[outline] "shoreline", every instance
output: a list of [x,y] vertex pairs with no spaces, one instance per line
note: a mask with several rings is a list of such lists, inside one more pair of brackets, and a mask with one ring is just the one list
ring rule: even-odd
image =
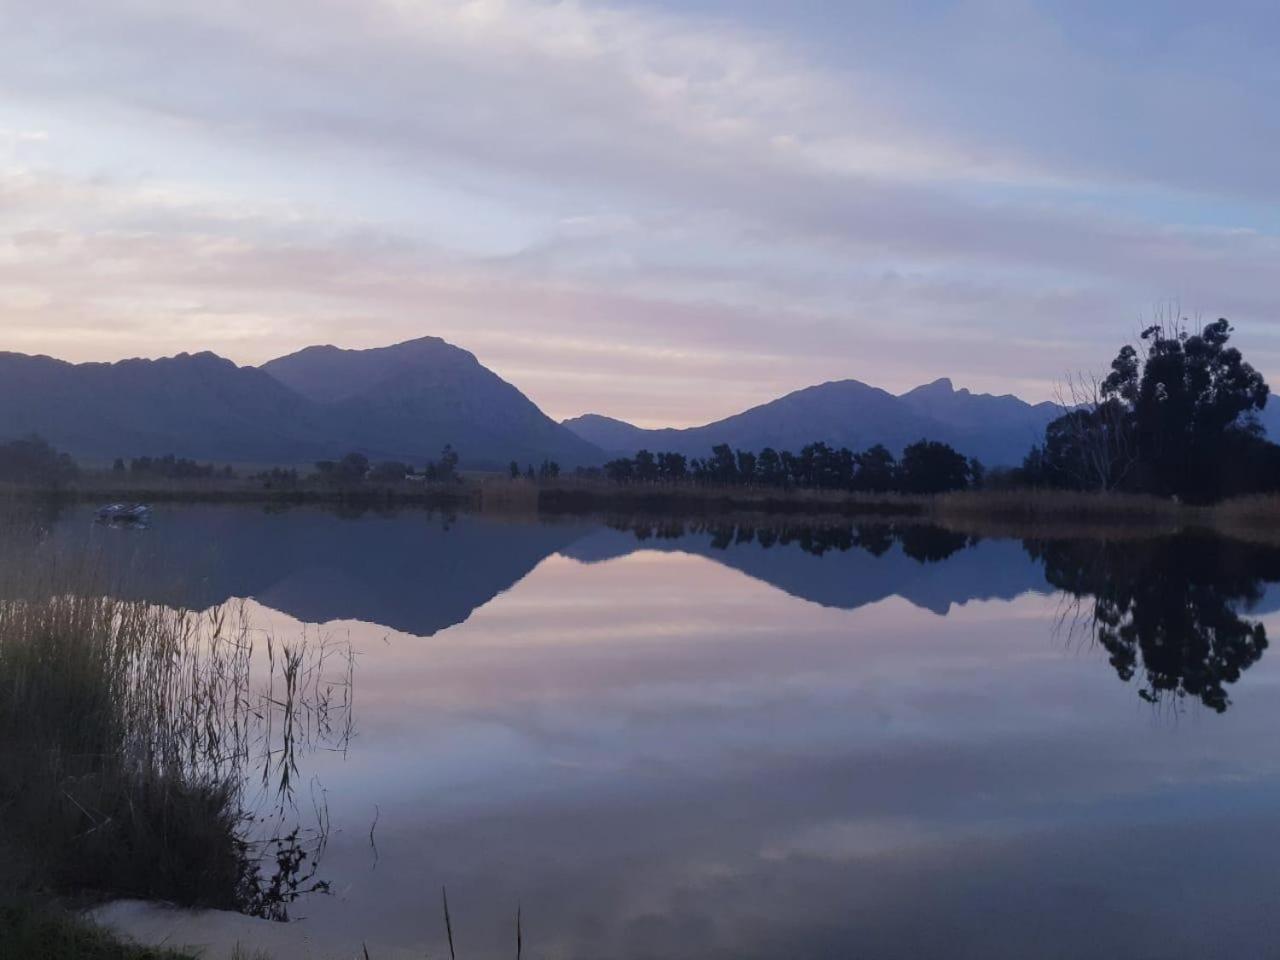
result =
[[934,524],[962,532],[992,536],[1113,536],[1120,533],[1158,535],[1196,528],[1248,540],[1280,541],[1280,494],[1238,497],[1209,505],[1184,504],[1173,499],[1126,493],[1087,493],[1039,489],[975,490],[933,495],[879,494],[825,490],[693,485],[618,485],[575,480],[546,482],[465,477],[461,482],[414,487],[406,484],[327,487],[268,488],[245,481],[178,481],[139,483],[88,482],[56,487],[0,485],[0,503],[105,503],[114,501],[261,505],[265,507],[318,506],[363,509],[459,509],[493,516],[562,518],[626,514],[641,516],[824,522],[869,521],[905,521]]

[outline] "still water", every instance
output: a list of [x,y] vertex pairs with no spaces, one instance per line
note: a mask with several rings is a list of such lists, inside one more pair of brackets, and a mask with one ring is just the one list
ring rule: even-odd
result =
[[411,512],[388,515],[202,506],[159,508],[149,530],[96,528],[79,508],[50,516],[46,542],[70,546],[93,540],[148,600],[209,606],[244,597],[255,623],[279,636],[322,633],[354,648],[354,734],[344,751],[316,750],[303,759],[301,809],[323,804],[329,835],[318,870],[331,891],[302,898],[290,910],[322,956],[367,946],[372,958],[448,956],[439,892],[446,885],[459,957],[512,957],[515,908],[521,907],[526,956],[551,958],[1140,957],[1280,956],[1280,696],[1280,656],[1265,649],[1280,623],[1280,550],[1200,537],[1026,542],[880,524],[816,530],[634,520],[529,522]]

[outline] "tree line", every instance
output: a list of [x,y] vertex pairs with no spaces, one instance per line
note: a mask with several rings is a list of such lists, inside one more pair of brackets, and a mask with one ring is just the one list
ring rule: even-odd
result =
[[[368,483],[396,483],[411,480],[447,483],[459,480],[459,455],[451,445],[445,445],[439,460],[430,460],[420,469],[401,461],[372,462],[363,453],[351,452],[336,460],[317,461],[310,479],[337,485]],[[37,434],[0,443],[0,482],[55,487],[78,479],[83,471],[70,455],[59,451]],[[110,470],[112,476],[139,479],[194,480],[235,479],[237,474],[233,467],[168,454],[115,459]],[[247,478],[269,487],[294,487],[304,480],[297,468],[276,467],[249,474]],[[555,477],[559,472],[558,465],[545,463],[538,475]]]
[[508,468],[511,480],[524,479],[530,481],[546,482],[557,479],[561,472],[561,466],[556,462],[545,458],[535,472],[533,464],[528,464],[523,473],[517,460],[511,460]]
[[56,486],[75,480],[79,474],[79,467],[68,454],[59,452],[40,436],[31,436],[0,443],[0,481],[4,482],[48,486]]
[[834,490],[880,493],[936,494],[981,486],[985,471],[981,463],[938,441],[922,440],[905,447],[899,459],[881,443],[860,452],[834,447],[820,441],[805,445],[798,454],[768,447],[757,452],[734,449],[726,443],[713,447],[709,458],[688,458],[681,453],[640,450],[634,457],[614,459],[603,466],[602,475],[616,484],[667,484],[684,483]]
[[156,477],[168,479],[207,479],[216,477],[232,478],[236,475],[231,465],[218,466],[213,463],[200,463],[192,459],[176,457],[173,453],[160,457],[143,456],[131,459],[126,466],[124,458],[118,458],[114,461],[112,472],[117,475],[127,474],[136,477]]
[[364,453],[352,452],[337,460],[323,460],[315,462],[316,474],[322,481],[337,485],[351,485],[369,481],[377,483],[396,483],[404,481],[436,482],[447,483],[459,480],[458,468],[459,456],[451,444],[445,444],[439,460],[429,460],[420,471],[410,464],[402,461],[390,460],[373,463]]

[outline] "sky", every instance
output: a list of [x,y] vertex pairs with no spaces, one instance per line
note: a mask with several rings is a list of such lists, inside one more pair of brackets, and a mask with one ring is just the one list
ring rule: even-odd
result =
[[563,0],[0,0],[0,349],[86,361],[209,350],[250,365],[320,342],[358,349],[433,334],[467,349],[557,418],[595,411],[649,426],[702,424],[815,382],[852,377],[897,392],[943,376],[972,389],[1049,400],[1069,374],[1097,371],[1153,316],[1230,317],[1247,359],[1280,380],[1280,6],[1270,2],[1031,0]]

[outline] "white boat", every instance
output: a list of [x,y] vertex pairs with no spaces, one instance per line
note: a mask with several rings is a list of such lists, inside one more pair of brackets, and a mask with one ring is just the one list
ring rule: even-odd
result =
[[151,511],[149,506],[145,504],[113,503],[101,507],[97,512],[97,521],[104,523],[126,523],[137,524],[144,523],[149,519]]

